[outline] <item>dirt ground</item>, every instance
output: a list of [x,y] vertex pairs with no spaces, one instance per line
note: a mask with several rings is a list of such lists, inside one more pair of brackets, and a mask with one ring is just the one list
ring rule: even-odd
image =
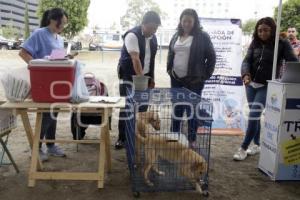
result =
[[[115,111],[114,114],[111,134],[112,172],[106,175],[105,188],[98,191],[96,182],[84,181],[37,181],[36,187],[32,188],[27,188],[28,176],[28,172],[30,161],[30,150],[21,121],[18,117],[18,127],[14,130],[10,136],[8,146],[21,172],[17,175],[12,166],[0,166],[0,200],[36,200],[80,200],[84,199],[91,200],[95,199],[120,200],[134,199],[132,195],[130,179],[126,159],[125,150],[115,151],[113,145],[117,138],[117,122],[116,117],[119,112]],[[258,156],[250,157],[243,162],[235,162],[231,159],[233,154],[240,144],[242,138],[237,136],[212,136],[212,142],[209,190],[210,194],[208,199],[217,200],[296,200],[300,199],[300,182],[274,182],[257,169],[258,160]],[[66,158],[51,158],[45,165],[46,170],[51,171],[95,171],[98,164],[96,160],[99,150],[97,145],[84,144],[80,145],[73,144],[61,145],[67,154]],[[99,53],[87,53],[82,52],[78,58],[86,64],[85,71],[90,71],[94,73],[108,85],[111,95],[118,95],[117,86],[116,65],[119,54],[118,52],[107,52],[102,55]],[[196,199],[206,199],[195,192],[187,191],[185,192],[149,193],[142,193],[140,199],[159,199],[163,200],[172,199],[176,200],[187,199],[191,200]],[[0,52],[0,73],[8,69],[24,67],[24,63],[19,59],[16,51],[4,52]],[[156,82],[158,87],[169,87],[169,80],[165,72],[165,60],[166,52],[163,52],[161,63],[158,55],[156,73]],[[71,138],[70,124],[62,119],[66,116],[61,115],[57,130],[57,137],[62,139]],[[92,127],[88,129],[87,139],[95,139],[99,137],[99,127]],[[31,123],[34,124],[35,115],[30,115]],[[3,92],[1,88],[0,93],[3,100]]]

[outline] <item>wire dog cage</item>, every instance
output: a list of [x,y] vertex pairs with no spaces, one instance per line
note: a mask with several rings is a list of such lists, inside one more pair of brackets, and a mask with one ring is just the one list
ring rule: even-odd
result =
[[135,197],[139,197],[141,192],[176,191],[191,190],[197,190],[205,196],[208,196],[208,179],[211,137],[212,111],[213,108],[211,103],[202,101],[200,96],[184,88],[169,89],[165,88],[140,91],[134,91],[133,95],[127,98],[126,109],[126,137],[127,141],[126,146],[128,162],[132,183],[132,190]]

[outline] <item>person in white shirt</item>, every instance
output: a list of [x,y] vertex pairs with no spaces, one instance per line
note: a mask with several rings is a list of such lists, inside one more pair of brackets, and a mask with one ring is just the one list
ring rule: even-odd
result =
[[[150,78],[148,86],[150,88],[154,88],[155,86],[154,70],[155,64],[155,58],[157,50],[157,39],[155,35],[158,28],[161,24],[161,21],[159,16],[156,12],[152,11],[148,11],[144,16],[141,25],[133,28],[125,33],[123,37],[124,41],[123,47],[121,51],[121,56],[119,60],[118,69],[118,73],[120,81],[119,89],[121,96],[128,96],[127,92],[131,91],[132,79],[132,75],[142,75],[149,76]],[[115,145],[115,149],[121,149],[124,147],[125,137],[125,123],[126,113],[120,111],[120,116],[118,128],[119,130],[119,136],[118,140]]]

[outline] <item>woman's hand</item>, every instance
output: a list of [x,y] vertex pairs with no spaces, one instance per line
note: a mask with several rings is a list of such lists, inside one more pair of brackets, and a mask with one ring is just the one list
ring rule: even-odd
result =
[[244,85],[248,85],[251,81],[251,79],[250,75],[246,74],[248,75],[246,75],[243,77],[243,81]]

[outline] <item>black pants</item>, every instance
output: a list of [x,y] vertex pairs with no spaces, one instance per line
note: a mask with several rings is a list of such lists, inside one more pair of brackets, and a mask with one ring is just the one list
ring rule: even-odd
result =
[[[119,130],[118,140],[121,141],[125,142],[126,137],[125,134],[126,123],[125,119],[127,115],[126,114],[124,111],[124,110],[121,109],[119,115],[118,132]],[[128,96],[131,90],[132,90],[132,86],[130,81],[126,82],[128,83],[121,83],[119,84],[119,88],[120,96],[124,97]]]
[[[118,129],[119,131],[118,140],[121,141],[125,142],[126,138],[125,132],[126,126],[126,120],[129,116],[129,113],[126,113],[126,109],[130,109],[127,107],[125,110],[123,109],[120,110],[119,117]],[[124,97],[128,97],[134,95],[134,92],[132,86],[133,83],[130,81],[125,81],[124,83],[120,83],[119,86],[119,88],[120,96]],[[138,112],[145,112],[148,110],[148,106],[147,104],[145,105],[138,106]]]
[[[52,116],[56,118],[57,118],[58,114],[59,113],[53,113],[51,116],[51,113],[43,113],[42,118],[42,123],[41,130],[40,139],[55,140],[56,130],[57,120],[53,118],[52,117]],[[47,143],[47,147],[50,147],[54,145],[54,143]],[[40,148],[42,146],[41,142],[40,144]]]
[[[204,87],[204,86],[203,82],[193,86],[188,86],[178,80],[177,80],[173,77],[171,77],[171,87],[174,88],[180,88],[185,87],[193,92],[194,92],[200,96],[202,95],[202,91]],[[196,136],[197,128],[198,128],[196,116],[195,116],[191,118],[193,119],[188,120],[188,139],[191,143],[192,142],[196,140]],[[176,105],[174,109],[174,113],[177,118],[182,118],[184,113],[185,111],[188,117],[189,116],[190,116],[192,112],[192,109],[196,109],[185,105]],[[172,119],[172,122],[171,131],[175,133],[179,133],[180,131],[181,124],[182,120],[174,119]]]

